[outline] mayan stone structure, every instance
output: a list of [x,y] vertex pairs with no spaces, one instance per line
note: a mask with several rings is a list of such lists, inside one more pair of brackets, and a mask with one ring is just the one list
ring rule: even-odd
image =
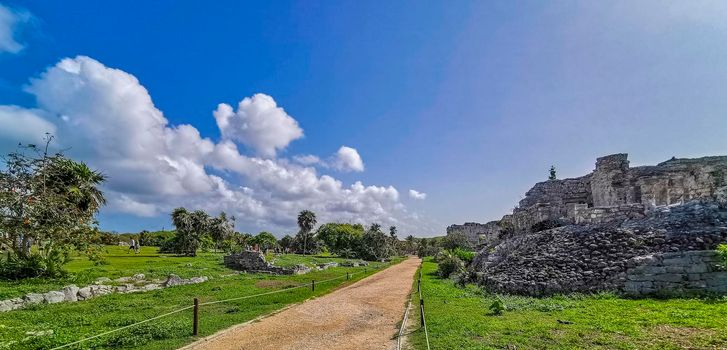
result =
[[727,243],[727,156],[690,159],[672,159],[654,166],[630,167],[626,153],[597,158],[594,172],[581,177],[540,182],[528,191],[512,214],[504,216],[500,221],[488,223],[488,231],[483,226],[469,225],[478,236],[479,252],[470,268],[471,278],[492,291],[533,295],[542,295],[575,292],[615,291],[633,295],[660,294],[670,295],[727,294],[727,275],[712,252],[720,243]]
[[576,223],[596,223],[641,218],[656,207],[684,203],[693,199],[712,197],[720,187],[727,185],[727,157],[707,157],[692,159],[672,159],[654,166],[629,167],[628,154],[614,154],[597,159],[595,169],[591,174],[576,178],[540,182],[528,191],[512,214],[504,217],[500,224],[520,232],[532,231],[533,225],[548,220],[558,220],[565,224]]

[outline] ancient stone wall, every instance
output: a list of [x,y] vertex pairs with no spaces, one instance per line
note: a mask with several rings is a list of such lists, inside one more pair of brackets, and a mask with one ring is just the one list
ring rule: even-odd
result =
[[628,264],[630,266],[626,272],[626,280],[621,288],[624,293],[631,295],[677,295],[682,296],[710,294],[727,294],[727,270],[722,267],[723,262],[716,252],[709,250],[704,251],[694,251],[672,252],[636,257],[630,260]]
[[574,218],[573,223],[578,224],[592,224],[614,222],[623,222],[627,220],[639,219],[645,217],[645,208],[643,204],[638,203],[636,204],[627,204],[618,206],[606,207],[588,207],[585,205],[575,205],[569,208],[569,215],[567,216]]
[[495,238],[499,236],[500,228],[497,221],[492,221],[484,224],[471,222],[467,222],[462,225],[450,225],[447,229],[447,234],[449,235],[455,232],[460,232],[465,234],[469,242],[475,247],[484,244],[488,244]]
[[260,272],[285,275],[298,274],[303,274],[309,272],[310,268],[301,265],[290,268],[274,266],[274,265],[266,261],[262,252],[249,250],[225,256],[223,259],[225,266],[232,269],[248,272]]
[[[515,231],[528,232],[533,225],[544,220],[557,220],[565,224],[576,223],[596,223],[622,220],[642,216],[654,208],[682,203],[695,199],[713,197],[719,189],[727,185],[727,157],[723,156],[691,159],[673,159],[654,166],[645,166],[630,168],[627,154],[616,154],[597,158],[595,169],[592,173],[582,177],[569,179],[544,181],[536,184],[526,194],[512,214],[503,218],[504,223],[513,227]],[[639,208],[643,209],[643,213],[638,213]],[[610,208],[604,210],[598,208]]]
[[569,225],[539,232],[514,235],[480,251],[470,267],[476,277],[476,281],[492,291],[518,294],[541,295],[576,292],[618,291],[624,290],[630,268],[634,267],[632,259],[653,254],[702,250],[714,250],[719,243],[727,243],[727,207],[722,207],[709,200],[697,200],[670,207],[661,208],[650,213],[645,217],[618,223],[611,222],[594,225]]

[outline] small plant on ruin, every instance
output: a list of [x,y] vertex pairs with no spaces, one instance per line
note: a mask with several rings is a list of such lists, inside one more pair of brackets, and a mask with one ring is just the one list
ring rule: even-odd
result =
[[498,297],[497,297],[489,307],[489,311],[490,310],[492,315],[494,315],[498,316],[503,314],[506,309],[506,307],[502,299]]
[[549,180],[556,180],[557,178],[556,172],[556,168],[553,166],[551,166],[549,173],[548,181]]
[[721,269],[727,270],[727,244],[721,244],[717,247],[716,251],[718,255],[721,259],[721,263],[719,265]]

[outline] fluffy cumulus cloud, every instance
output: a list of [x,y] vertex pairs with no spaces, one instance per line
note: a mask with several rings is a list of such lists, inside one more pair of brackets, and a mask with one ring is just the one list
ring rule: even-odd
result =
[[240,102],[236,112],[229,104],[220,104],[214,114],[218,126],[224,138],[242,143],[254,149],[260,156],[273,157],[277,151],[285,148],[291,142],[303,136],[303,131],[299,126],[296,120],[287,114],[283,108],[278,107],[274,99],[270,96],[263,94],[257,94],[251,97],[246,97]]
[[410,188],[409,193],[410,198],[416,199],[418,200],[422,200],[426,199],[427,195],[426,193],[420,192]]
[[0,4],[0,53],[6,52],[9,53],[19,53],[25,46],[16,40],[15,35],[18,30],[19,26],[29,21],[31,16],[28,12],[16,10],[13,9]]
[[[174,207],[181,206],[213,212],[225,211],[236,216],[242,228],[263,228],[286,231],[295,229],[296,212],[307,208],[317,213],[320,221],[347,221],[367,224],[372,222],[399,226],[402,230],[416,233],[416,215],[408,212],[399,199],[399,192],[392,186],[372,186],[357,182],[347,186],[331,176],[319,174],[313,164],[321,162],[317,156],[300,156],[291,161],[274,157],[275,153],[303,134],[297,122],[280,108],[271,97],[260,94],[244,99],[235,111],[222,103],[213,114],[224,137],[218,143],[202,136],[192,125],[171,125],[159,109],[155,107],[148,92],[135,77],[121,70],[110,68],[88,57],[80,56],[62,60],[31,81],[26,90],[35,96],[38,104],[34,109],[0,105],[0,141],[16,142],[36,142],[44,131],[56,133],[58,146],[73,157],[83,160],[109,176],[105,188],[109,201],[107,210],[151,217],[168,214]],[[342,169],[361,171],[364,165],[355,149],[342,147],[335,158]],[[249,146],[257,152],[258,156],[245,155],[238,147],[238,143]]]
[[356,149],[346,146],[342,146],[337,152],[333,163],[335,168],[342,171],[353,171],[360,172],[364,170],[364,165],[362,159]]
[[364,163],[357,150],[347,146],[341,146],[337,152],[325,160],[313,155],[298,155],[293,157],[293,161],[302,165],[315,166],[322,168],[329,169],[329,168],[343,172],[360,172],[364,171]]

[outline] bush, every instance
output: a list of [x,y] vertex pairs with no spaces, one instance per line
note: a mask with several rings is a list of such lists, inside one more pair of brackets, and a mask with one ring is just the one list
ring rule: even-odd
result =
[[469,265],[473,260],[475,256],[475,252],[458,248],[457,248],[452,251],[452,254],[461,260],[467,265]]
[[442,278],[448,278],[454,273],[458,273],[464,270],[464,263],[457,257],[448,252],[444,252],[439,256],[437,260],[438,264],[437,275]]
[[506,307],[502,299],[498,297],[493,302],[489,307],[490,311],[491,311],[492,315],[502,315],[506,309]]

